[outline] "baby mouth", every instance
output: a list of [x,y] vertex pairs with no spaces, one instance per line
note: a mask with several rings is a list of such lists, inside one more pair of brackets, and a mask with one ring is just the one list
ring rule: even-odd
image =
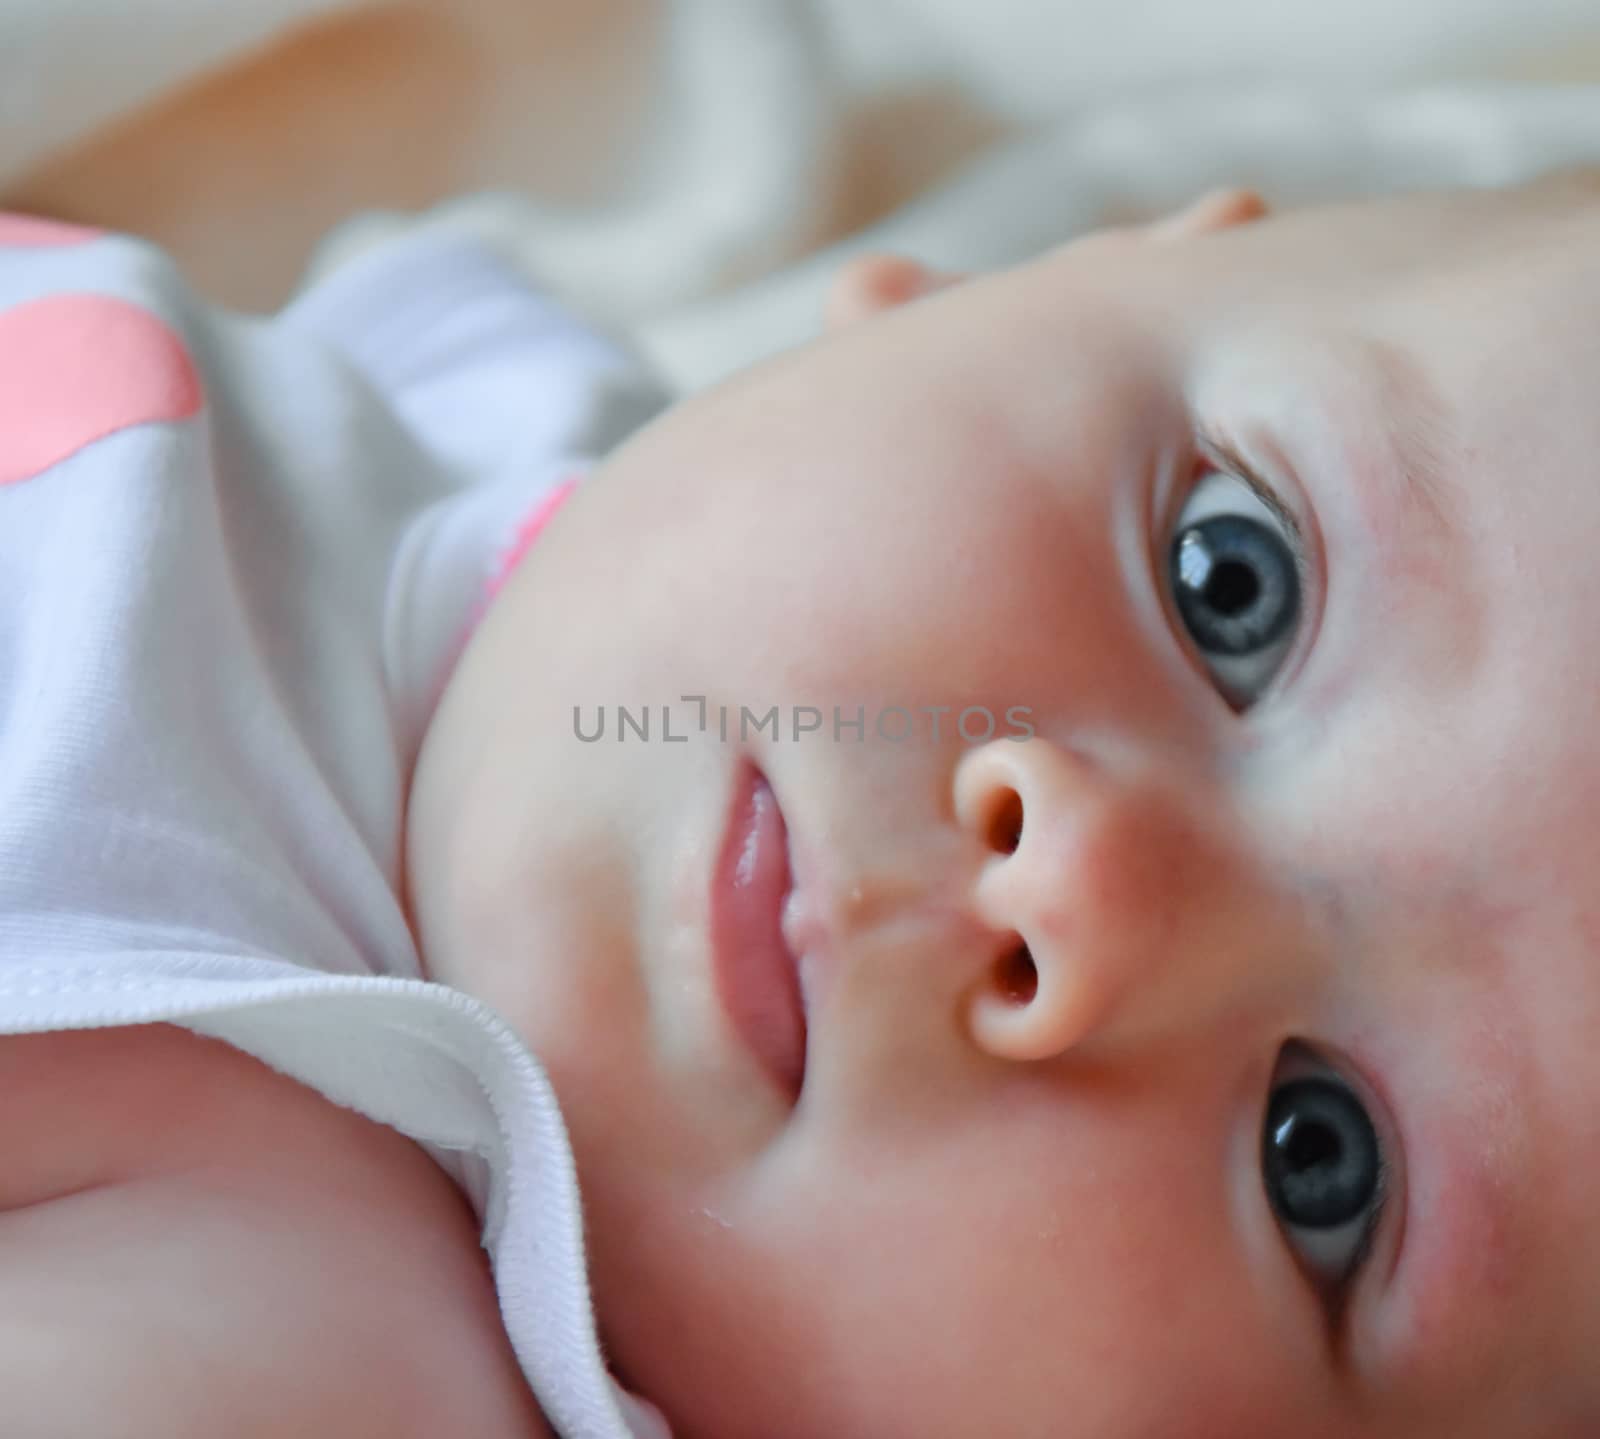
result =
[[793,883],[787,831],[783,813],[765,776],[750,763],[740,764],[728,819],[713,869],[710,911],[710,941],[715,988],[722,1007],[737,1035],[791,1105],[797,1101],[805,1073],[807,1030],[796,959],[784,937],[783,916]]

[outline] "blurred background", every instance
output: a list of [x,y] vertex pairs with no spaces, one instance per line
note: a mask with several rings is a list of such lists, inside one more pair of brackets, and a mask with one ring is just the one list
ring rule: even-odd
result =
[[240,308],[273,308],[311,277],[418,213],[491,233],[559,293],[634,337],[680,389],[694,389],[815,331],[826,276],[851,252],[891,247],[955,268],[1004,264],[1093,226],[1163,212],[1215,184],[1256,184],[1279,207],[1417,185],[1498,184],[1600,156],[1600,4],[1593,0],[964,0],[71,0],[0,0],[0,204],[144,234],[174,251],[203,291]]

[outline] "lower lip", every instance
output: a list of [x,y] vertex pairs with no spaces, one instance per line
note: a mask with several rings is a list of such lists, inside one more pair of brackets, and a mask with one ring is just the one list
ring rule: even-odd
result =
[[743,765],[739,773],[726,832],[712,874],[710,937],[716,990],[723,1007],[744,1043],[791,1104],[798,1098],[805,1070],[806,1026],[795,961],[782,934],[781,916],[792,882],[786,827],[780,808],[766,780],[753,766]]

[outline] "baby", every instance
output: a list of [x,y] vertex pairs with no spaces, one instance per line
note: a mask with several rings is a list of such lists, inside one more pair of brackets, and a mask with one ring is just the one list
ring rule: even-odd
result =
[[1600,768],[1592,731],[1600,521],[1600,182],[1566,175],[1514,192],[1429,195],[1269,217],[1251,193],[1217,193],[1160,225],[1093,235],[1004,272],[964,279],[884,256],[840,276],[824,337],[636,427],[663,402],[631,360],[466,244],[426,232],[351,264],[269,323],[205,312],[141,246],[13,223],[0,258],[0,453],[5,559],[0,1048],[0,1376],[8,1435],[676,1435],[683,1439],[1273,1439],[1558,1436],[1600,1433],[1599,1161]]

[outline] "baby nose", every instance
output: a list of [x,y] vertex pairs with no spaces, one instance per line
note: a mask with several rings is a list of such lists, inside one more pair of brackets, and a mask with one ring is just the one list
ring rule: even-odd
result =
[[1197,841],[1171,793],[1113,772],[1099,760],[1039,737],[997,740],[966,754],[956,770],[954,793],[957,818],[989,852],[976,881],[973,903],[983,924],[1016,937],[972,994],[968,1023],[975,1042],[998,1057],[1034,1061],[1059,1055],[1106,1029],[1114,1019],[1151,1007],[1184,937],[1184,919],[1199,881]]

